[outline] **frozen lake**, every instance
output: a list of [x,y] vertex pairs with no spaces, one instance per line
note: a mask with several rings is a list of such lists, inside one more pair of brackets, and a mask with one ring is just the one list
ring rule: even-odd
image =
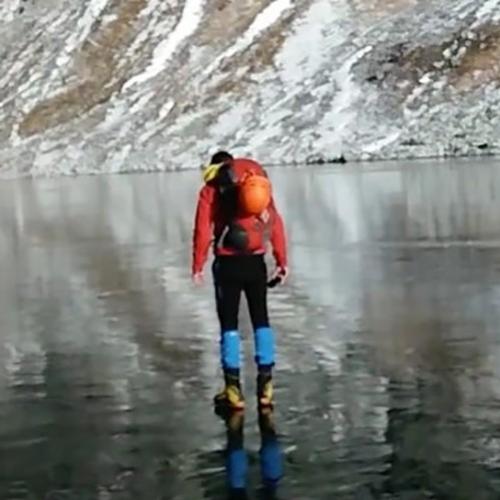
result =
[[[425,499],[476,500],[500,498],[500,433],[500,168],[496,162],[474,161],[399,163],[319,169],[274,169],[271,174],[290,237],[291,278],[287,286],[270,291],[271,318],[278,335],[274,423],[285,471],[275,498],[301,500],[360,499]],[[133,500],[226,498],[224,451],[228,443],[225,423],[212,412],[211,399],[220,386],[218,335],[211,282],[195,290],[189,276],[192,223],[200,172],[5,181],[0,186],[0,499]],[[260,483],[259,450],[261,446],[254,393],[253,343],[244,312],[246,413],[244,423],[244,446],[249,458],[248,498],[256,498]]]

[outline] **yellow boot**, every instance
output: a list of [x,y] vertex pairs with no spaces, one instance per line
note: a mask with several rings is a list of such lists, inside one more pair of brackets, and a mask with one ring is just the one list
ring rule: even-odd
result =
[[245,404],[244,397],[241,390],[238,378],[230,375],[226,375],[225,379],[226,379],[225,387],[214,397],[214,402],[216,406],[226,406],[230,409],[235,410],[244,410]]
[[257,391],[258,403],[259,407],[264,408],[273,406],[273,394],[274,396],[272,377],[270,373],[264,373],[258,375],[257,382]]

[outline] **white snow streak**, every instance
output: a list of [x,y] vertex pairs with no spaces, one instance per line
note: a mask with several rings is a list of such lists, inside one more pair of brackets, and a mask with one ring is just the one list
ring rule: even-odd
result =
[[371,46],[367,46],[358,50],[348,58],[334,75],[339,91],[335,96],[332,108],[329,112],[324,115],[320,128],[325,131],[322,138],[315,142],[320,150],[327,151],[330,153],[341,154],[343,137],[351,135],[348,127],[356,115],[355,103],[360,94],[360,90],[358,86],[354,81],[351,73],[352,67],[363,57],[374,48]]
[[57,66],[63,66],[70,62],[69,54],[83,43],[89,35],[93,24],[101,15],[109,1],[110,0],[92,0],[89,4],[83,15],[79,19],[75,28],[75,29],[65,43],[64,52],[59,57],[57,61]]
[[168,3],[163,0],[155,1],[149,0],[149,2],[141,12],[138,17],[147,19],[146,26],[140,30],[135,39],[128,49],[123,62],[128,61],[136,52],[143,45],[156,37],[161,37],[166,33],[171,31],[172,20],[168,9],[170,8]]
[[476,13],[476,17],[480,20],[486,20],[486,18],[496,10],[495,20],[499,14],[500,8],[499,4],[499,0],[487,0],[480,8]]
[[155,125],[149,126],[145,132],[140,136],[138,140],[139,144],[144,145],[148,141],[155,135],[159,133],[165,126],[164,121],[168,116],[175,106],[175,100],[168,100],[160,109],[158,113],[158,118]]
[[278,20],[284,11],[292,7],[292,3],[291,0],[276,0],[257,16],[254,21],[242,37],[232,46],[220,55],[212,64],[208,66],[202,74],[206,76],[213,72],[223,60],[231,57],[249,47],[257,36],[262,32],[268,28]]
[[384,147],[396,141],[400,135],[400,131],[396,131],[386,137],[380,139],[375,141],[374,142],[363,147],[363,151],[367,153],[375,153],[380,151]]
[[135,114],[143,109],[149,101],[153,95],[154,94],[147,93],[141,97],[130,107],[129,111],[129,115]]
[[17,12],[21,5],[21,0],[7,0],[2,3],[0,10],[0,22],[12,22],[14,19]]
[[136,84],[142,83],[154,77],[164,70],[168,61],[172,56],[183,41],[194,33],[198,26],[203,15],[205,0],[187,0],[180,21],[169,37],[158,45],[154,51],[152,60],[149,66],[143,72],[129,80],[124,86],[123,91]]
[[[18,59],[11,67],[0,81],[0,88],[6,86],[12,78],[12,76],[19,72],[23,67],[24,67],[25,63],[22,59]],[[1,100],[1,104],[5,103]]]
[[282,49],[276,58],[277,63],[281,69],[280,76],[284,83],[289,86],[302,86],[307,78],[313,78],[325,64],[331,64],[330,50],[344,43],[349,32],[345,20],[348,16],[348,12],[343,13],[338,5],[333,5],[331,0],[321,0],[313,4],[305,16],[297,25],[289,37],[285,41]]
[[245,123],[245,117],[251,112],[251,108],[247,103],[239,102],[234,102],[231,108],[218,118],[217,122],[211,127],[211,133],[216,141],[218,138],[222,138],[235,134],[242,128],[242,124]]
[[358,87],[354,84],[351,72],[352,67],[366,54],[373,49],[370,45],[359,50],[348,59],[341,67],[336,74],[335,78],[341,89],[336,99],[336,107],[335,112],[342,111],[348,108],[354,101],[354,97],[357,93]]
[[128,103],[124,101],[119,101],[114,97],[110,102],[110,106],[106,113],[105,119],[98,125],[97,129],[100,133],[113,128],[120,125],[123,119],[123,117],[128,110]]
[[173,109],[175,105],[175,101],[171,99],[170,99],[162,106],[159,112],[158,116],[160,120],[164,120],[172,110]]

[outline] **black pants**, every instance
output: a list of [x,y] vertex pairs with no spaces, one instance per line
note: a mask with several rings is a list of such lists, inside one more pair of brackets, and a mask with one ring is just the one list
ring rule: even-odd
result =
[[222,332],[238,329],[238,320],[241,292],[245,293],[251,319],[254,330],[258,328],[269,327],[269,322],[267,304],[267,270],[264,258],[261,254],[244,256],[217,256],[213,264],[213,272],[216,295],[217,311]]

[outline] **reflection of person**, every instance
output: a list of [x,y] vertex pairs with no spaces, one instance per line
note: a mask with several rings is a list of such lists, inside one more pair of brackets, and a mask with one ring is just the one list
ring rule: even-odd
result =
[[226,454],[225,462],[228,491],[228,499],[233,500],[244,499],[248,498],[246,490],[248,462],[247,454],[244,448],[244,417],[242,412],[238,412],[225,416],[227,437]]
[[224,373],[225,387],[215,398],[216,403],[226,403],[234,409],[244,409],[244,400],[240,385],[240,336],[238,330],[238,317],[241,292],[245,293],[254,331],[255,347],[255,357],[258,368],[257,386],[259,406],[271,406],[273,397],[272,370],[274,363],[274,333],[269,323],[267,301],[267,287],[268,281],[266,265],[264,258],[269,240],[277,266],[273,276],[283,283],[288,275],[284,224],[273,200],[267,175],[261,165],[251,159],[233,158],[228,152],[219,152],[212,157],[211,164],[203,170],[205,183],[199,194],[194,227],[192,276],[196,284],[203,283],[203,269],[212,241],[215,256],[213,274],[216,292],[217,311],[221,330],[221,362]]
[[273,419],[273,414],[272,409],[262,409],[259,413],[259,424],[261,439],[261,445],[259,453],[260,457],[261,474],[263,491],[263,497],[269,500],[275,498],[278,485],[283,475],[283,465],[281,448],[278,439]]
[[[247,487],[248,458],[244,446],[244,417],[242,412],[235,412],[225,416],[227,435],[226,460],[226,470],[229,500],[240,500],[247,499]],[[259,411],[259,426],[261,437],[261,444],[259,452],[262,487],[262,498],[271,500],[275,497],[278,485],[283,473],[282,455],[273,420],[273,411],[269,408]]]

